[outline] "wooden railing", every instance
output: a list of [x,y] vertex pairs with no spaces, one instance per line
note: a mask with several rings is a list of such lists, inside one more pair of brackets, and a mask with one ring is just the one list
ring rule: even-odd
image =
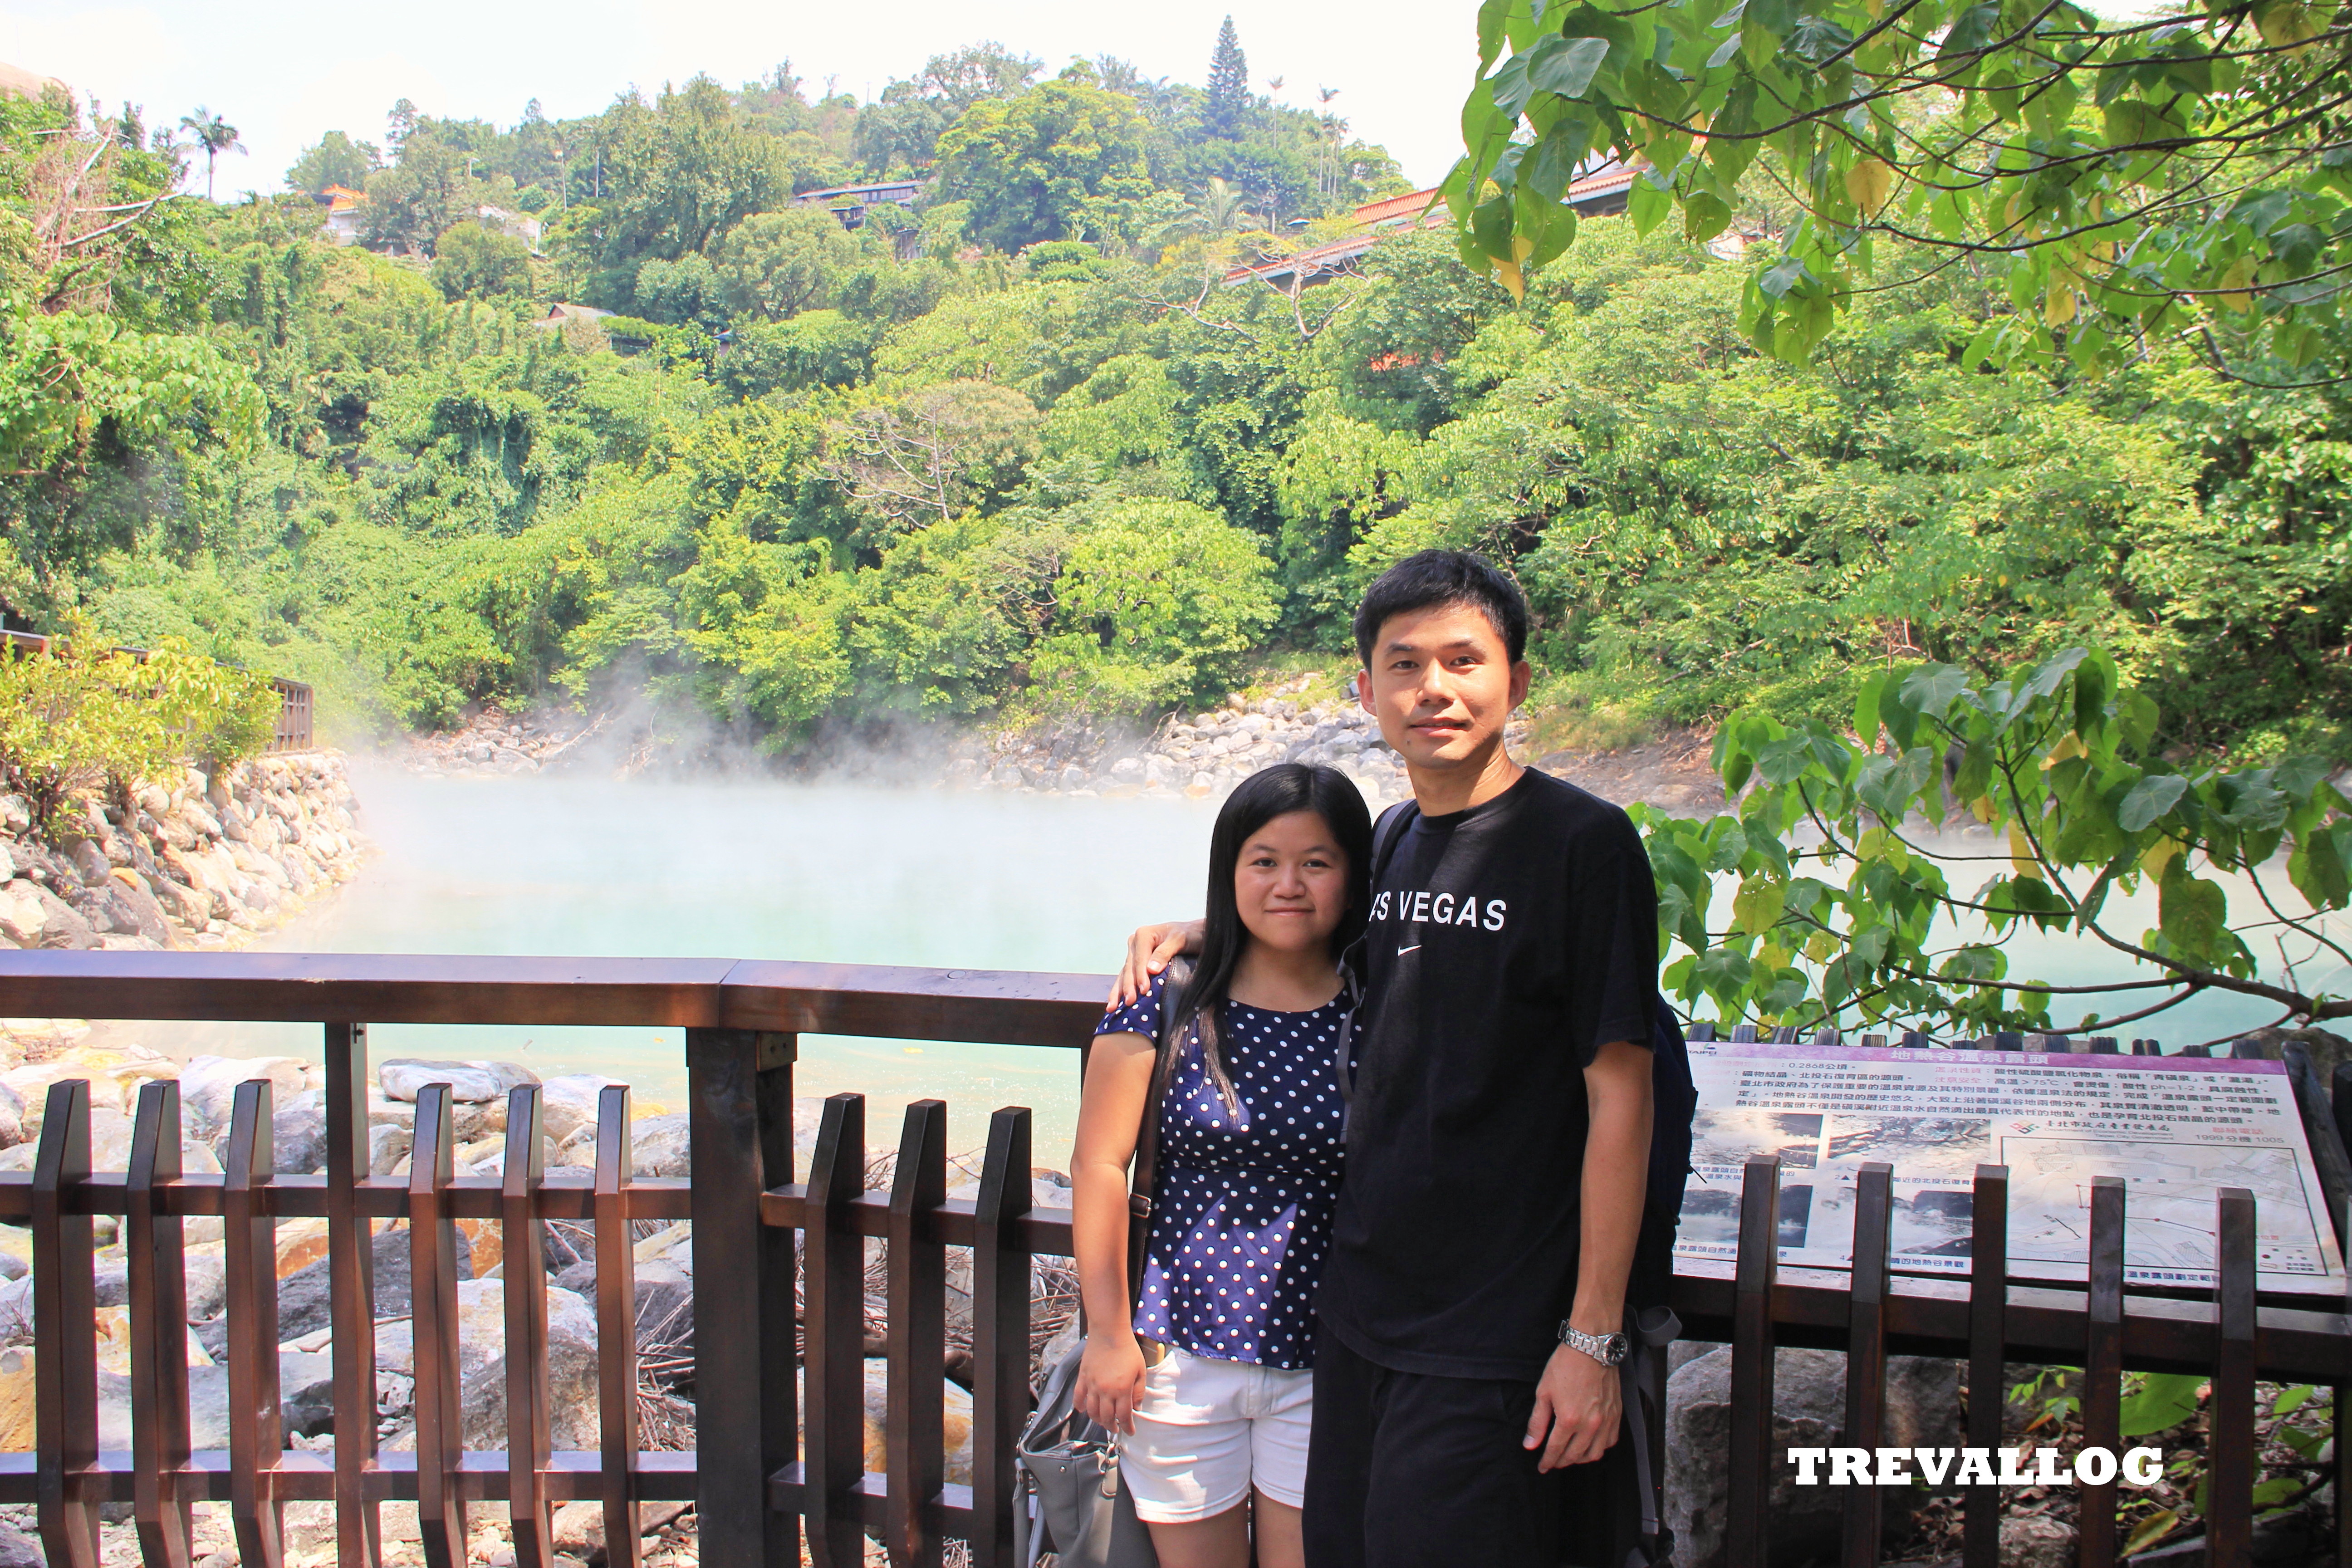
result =
[[[1068,1210],[1031,1206],[1029,1111],[994,1111],[977,1198],[948,1199],[948,1107],[927,1100],[907,1109],[889,1191],[868,1192],[864,1100],[827,1100],[809,1170],[794,1171],[792,1100],[799,1033],[1082,1047],[1098,1014],[1103,981],[1091,976],[718,961],[0,952],[0,1016],[317,1022],[323,1029],[329,1143],[324,1175],[272,1175],[269,1085],[238,1089],[221,1176],[181,1171],[177,1086],[142,1087],[126,1173],[90,1170],[87,1084],[52,1086],[31,1173],[0,1173],[0,1216],[33,1227],[37,1450],[0,1456],[0,1501],[35,1502],[51,1564],[97,1564],[100,1504],[131,1502],[145,1562],[187,1568],[194,1500],[227,1501],[244,1563],[281,1562],[280,1507],[299,1499],[332,1500],[339,1563],[378,1563],[380,1504],[414,1499],[428,1563],[463,1563],[468,1505],[506,1503],[519,1565],[551,1563],[550,1510],[574,1498],[601,1503],[611,1563],[635,1563],[639,1502],[692,1499],[703,1563],[739,1565],[812,1563],[851,1568],[877,1532],[896,1564],[936,1564],[951,1538],[982,1568],[1012,1562],[1012,1445],[1029,1407],[1031,1258],[1070,1250]],[[1778,1164],[1761,1157],[1746,1173],[1737,1266],[1677,1274],[1670,1301],[1692,1337],[1733,1344],[1728,1542],[1735,1568],[1762,1568],[1769,1535],[1773,1349],[1801,1344],[1847,1352],[1846,1441],[1866,1447],[1882,1425],[1887,1353],[1965,1360],[1972,1389],[2000,1389],[2004,1362],[2084,1367],[2086,1440],[2113,1442],[2123,1370],[2194,1371],[2212,1378],[2209,1563],[2249,1561],[2257,1379],[2334,1385],[2340,1413],[2352,1378],[2352,1319],[2256,1300],[2252,1198],[2219,1193],[2221,1285],[2212,1302],[2125,1294],[2123,1187],[2103,1180],[2093,1199],[2086,1288],[2011,1284],[2005,1272],[2006,1176],[1986,1167],[1975,1184],[1976,1264],[1969,1281],[1893,1277],[1886,1268],[1890,1173],[1864,1171],[1853,1272],[1777,1268]],[[593,1178],[543,1173],[538,1089],[512,1092],[501,1176],[454,1177],[447,1087],[420,1092],[408,1176],[368,1175],[368,1023],[667,1026],[685,1028],[692,1179],[633,1178],[626,1089],[603,1093]],[[505,1291],[507,1448],[467,1451],[458,1413],[454,1225],[459,1218],[497,1223],[507,1258],[540,1260],[547,1221],[593,1224],[601,1430],[595,1450],[551,1449],[544,1281],[537,1267],[511,1269]],[[630,1221],[693,1221],[695,1451],[643,1451],[637,1432]],[[274,1225],[302,1215],[328,1222],[334,1417],[332,1453],[288,1447],[279,1418]],[[231,1447],[190,1450],[181,1227],[194,1215],[226,1222]],[[415,1451],[377,1449],[371,1222],[407,1222],[415,1368]],[[92,1215],[121,1215],[129,1263],[133,1448],[98,1447]],[[942,1480],[947,1248],[971,1252],[971,1484]],[[863,1457],[866,1243],[887,1242],[887,1469],[869,1474]],[[1844,1563],[1878,1562],[1878,1491],[1847,1491]],[[2085,1489],[2080,1561],[2114,1561],[2114,1488]],[[1979,1488],[1966,1500],[1970,1568],[1998,1562],[1997,1497]],[[1999,1446],[2000,1399],[1972,1400],[1968,1441]],[[2352,1495],[2352,1456],[2336,1445],[2336,1496]]]
[[[271,684],[280,701],[279,714],[267,752],[273,754],[306,751],[313,746],[313,689],[309,684],[272,676]],[[50,653],[61,640],[44,635],[0,629],[0,653],[14,658]],[[144,660],[146,650],[131,647],[119,649]]]

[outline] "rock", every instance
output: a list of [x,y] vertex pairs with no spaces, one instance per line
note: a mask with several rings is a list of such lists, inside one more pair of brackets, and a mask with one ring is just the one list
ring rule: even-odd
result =
[[192,1126],[208,1131],[227,1130],[232,1118],[236,1090],[240,1084],[254,1079],[267,1079],[272,1085],[273,1111],[307,1089],[307,1064],[302,1058],[289,1057],[230,1058],[198,1056],[184,1065],[179,1071],[184,1115]]
[[40,947],[47,918],[38,884],[20,879],[0,888],[0,937],[19,948]]
[[13,1088],[0,1083],[0,1149],[13,1147],[24,1142],[25,1104],[22,1099]]
[[324,1171],[326,1165],[328,1130],[323,1111],[311,1104],[298,1104],[273,1113],[273,1143],[274,1171],[279,1174],[307,1174]]
[[83,915],[47,888],[37,887],[36,896],[43,912],[43,924],[39,945],[49,950],[89,950],[100,945],[97,933]]
[[142,937],[160,945],[170,945],[171,932],[163,906],[149,891],[115,875],[94,886],[79,906],[95,931],[107,931]]
[[389,1121],[372,1124],[370,1130],[370,1173],[375,1175],[387,1175],[410,1155],[413,1145],[413,1132],[410,1125]]
[[[503,1280],[476,1279],[460,1284],[457,1290],[460,1352],[460,1394],[466,1447],[476,1449],[499,1450],[506,1442],[503,1296]],[[551,1287],[548,1291],[548,1394],[551,1446],[557,1449],[594,1449],[599,1444],[594,1317],[587,1303],[568,1290]]]
[[432,1061],[397,1058],[384,1062],[378,1070],[378,1081],[388,1100],[414,1102],[420,1089],[433,1082],[449,1082],[454,1100],[468,1102],[502,1100],[512,1088],[541,1081],[528,1069],[513,1064],[485,1061]]
[[[289,1432],[313,1436],[332,1427],[332,1368],[329,1352],[279,1352],[281,1412]],[[195,1449],[226,1449],[230,1440],[228,1367],[217,1364],[191,1366],[188,1371],[192,1440]],[[131,1443],[131,1408],[129,1376],[101,1369],[98,1377],[100,1441],[101,1448],[129,1449]]]
[[[322,1258],[288,1274],[279,1283],[279,1332],[281,1341],[290,1341],[331,1326],[331,1261]],[[413,1310],[411,1233],[404,1228],[376,1233],[372,1247],[373,1318],[405,1318]],[[472,1248],[463,1230],[456,1231],[456,1271],[460,1282],[474,1278]],[[190,1313],[194,1314],[193,1288]]]
[[2077,1531],[2074,1526],[2040,1515],[2011,1515],[2000,1520],[1999,1556],[2005,1568],[2070,1568],[2076,1559]]
[[602,1089],[624,1081],[594,1074],[572,1074],[548,1079],[541,1084],[542,1130],[551,1143],[560,1147],[583,1128],[593,1133]]
[[188,928],[201,928],[210,917],[212,903],[210,897],[167,877],[159,877],[152,884],[156,900],[169,916]]
[[690,1140],[688,1117],[682,1114],[648,1117],[633,1124],[632,1132],[633,1175],[639,1177],[687,1177],[690,1170]]
[[225,1310],[226,1289],[226,1248],[217,1243],[207,1247],[190,1246],[184,1255],[184,1275],[185,1279],[188,1319],[192,1324],[217,1319]]
[[[674,1348],[681,1353],[690,1352],[694,1340],[693,1282],[691,1276],[672,1261],[659,1259],[635,1267],[636,1333],[639,1346],[659,1345]],[[593,1291],[593,1263],[588,1265]]]
[[76,843],[68,853],[69,861],[85,883],[96,885],[108,879],[112,864],[103,847],[94,839],[85,838]]
[[7,1526],[0,1525],[0,1568],[44,1568],[46,1558],[42,1548],[37,1540]]
[[[1675,1533],[1677,1568],[1719,1568],[1727,1557],[1727,1473],[1720,1458],[1729,1446],[1731,1350],[1724,1346],[1684,1363],[1669,1379],[1666,1405],[1668,1525]],[[1775,1359],[1772,1453],[1783,1456],[1790,1446],[1824,1447],[1837,1443],[1843,1417],[1845,1359],[1840,1352],[1781,1349]],[[1885,1445],[1899,1447],[1954,1447],[1959,1443],[1958,1368],[1950,1362],[1893,1356],[1888,1363]],[[1843,1535],[1842,1495],[1835,1488],[1795,1486],[1793,1468],[1783,1461],[1776,1467],[1770,1489],[1771,1560],[1775,1565],[1837,1557]],[[1884,1541],[1890,1545],[1911,1534],[1913,1519],[1891,1488],[1885,1497]]]
[[[950,1381],[943,1385],[945,1460],[942,1479],[950,1484],[967,1486],[971,1485],[971,1397],[968,1391]],[[887,1474],[887,1363],[878,1358],[866,1360],[864,1384],[864,1467],[869,1473]],[[803,1398],[801,1407],[805,1420],[806,1401]]]
[[[551,1523],[554,1550],[587,1561],[602,1558],[605,1546],[602,1503],[577,1500],[556,1510]],[[638,1507],[638,1529],[641,1535],[650,1536],[683,1515],[690,1505],[679,1501],[643,1502]]]

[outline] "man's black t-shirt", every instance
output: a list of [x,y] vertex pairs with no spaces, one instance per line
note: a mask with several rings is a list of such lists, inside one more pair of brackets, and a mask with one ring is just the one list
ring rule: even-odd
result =
[[1455,815],[1420,818],[1397,846],[1377,887],[1360,962],[1366,992],[1346,1134],[1347,1167],[1317,1307],[1328,1328],[1368,1360],[1401,1372],[1465,1377],[1528,1379],[1540,1374],[1574,1297],[1587,1106],[1582,1072],[1604,1042],[1650,1044],[1657,966],[1655,888],[1640,837],[1620,807],[1532,769],[1501,795]]

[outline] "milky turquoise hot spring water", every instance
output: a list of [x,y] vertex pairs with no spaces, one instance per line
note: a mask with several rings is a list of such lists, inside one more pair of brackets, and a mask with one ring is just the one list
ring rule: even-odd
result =
[[[700,956],[1105,973],[1116,964],[1125,934],[1142,921],[1198,912],[1213,802],[1176,799],[1107,799],[771,782],[673,784],[559,777],[429,779],[381,764],[354,770],[363,828],[377,849],[362,876],[263,944],[283,952]],[[900,1108],[918,1098],[947,1099],[953,1150],[981,1148],[990,1110],[1007,1104],[1032,1107],[1040,1163],[1065,1163],[1076,1110],[1076,1051],[813,1037],[803,1039],[796,1087],[805,1096],[856,1089],[869,1096],[869,1141],[894,1147]],[[371,1057],[492,1058],[520,1061],[542,1075],[592,1070],[632,1082],[638,1099],[684,1110],[683,1038],[677,1029],[375,1026]],[[105,1036],[180,1053],[319,1055],[315,1026],[139,1023],[109,1026]],[[2085,941],[2034,937],[2014,943],[2011,973],[2076,984],[2126,975],[2121,961]],[[2212,994],[2118,1034],[2150,1034],[2175,1045],[2268,1022],[2273,1011],[2244,999]],[[2305,971],[2305,984],[2344,984]]]

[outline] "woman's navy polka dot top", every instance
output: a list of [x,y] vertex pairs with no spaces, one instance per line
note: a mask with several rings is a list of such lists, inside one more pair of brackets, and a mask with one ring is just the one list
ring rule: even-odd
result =
[[[1334,1065],[1347,1011],[1338,999],[1308,1013],[1283,1013],[1226,1001],[1220,1016],[1225,1066],[1240,1105],[1237,1114],[1220,1096],[1191,1031],[1161,1105],[1158,1179],[1135,1328],[1138,1333],[1205,1357],[1290,1370],[1312,1365],[1312,1294],[1329,1245],[1334,1203],[1342,1168],[1343,1110]],[[1107,1015],[1096,1033],[1133,1033],[1157,1038],[1164,983],[1156,979],[1149,994]]]

